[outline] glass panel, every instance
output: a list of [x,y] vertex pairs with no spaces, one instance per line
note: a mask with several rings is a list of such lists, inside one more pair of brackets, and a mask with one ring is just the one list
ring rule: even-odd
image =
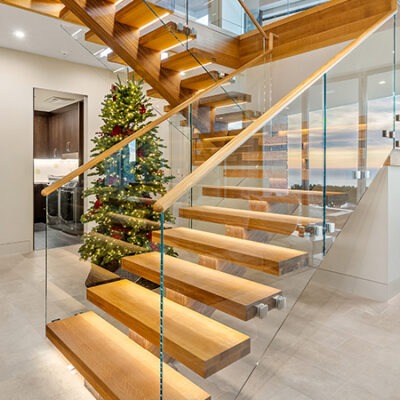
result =
[[[276,345],[292,320],[292,312],[340,230],[390,152],[393,142],[383,137],[381,131],[393,125],[393,105],[382,81],[390,82],[390,76],[380,77],[393,49],[382,49],[382,55],[369,63],[383,36],[392,31],[386,27],[366,41],[361,47],[303,93],[277,115],[269,119],[212,171],[161,215],[153,207],[155,201],[229,143],[270,108],[272,95],[270,73],[267,64],[250,68],[230,83],[230,88],[219,86],[161,126],[159,132],[152,131],[137,139],[96,166],[86,178],[85,245],[64,250],[62,254],[47,250],[47,321],[92,309],[107,319],[114,317],[126,326],[113,322],[133,339],[160,359],[160,398],[166,398],[169,383],[164,370],[171,367],[215,398],[254,398],[254,391],[272,377],[262,374]],[[93,155],[98,154],[137,131],[155,116],[150,103],[135,83],[120,83],[111,89],[104,102],[102,132],[95,137]],[[83,281],[88,273],[91,286],[87,300]],[[109,285],[119,286],[107,300]],[[79,270],[76,281],[71,282],[71,271]],[[48,197],[48,223],[51,213],[51,199]],[[123,311],[110,305],[116,299]],[[78,261],[78,250],[81,257],[94,263]],[[272,61],[268,53],[263,61]],[[184,39],[177,46],[187,46]],[[164,138],[165,149],[159,137]]]
[[260,8],[260,19],[263,25],[268,24],[280,19],[296,13],[304,11],[323,3],[327,2],[329,0],[280,0],[276,1],[272,0],[270,1],[264,2]]

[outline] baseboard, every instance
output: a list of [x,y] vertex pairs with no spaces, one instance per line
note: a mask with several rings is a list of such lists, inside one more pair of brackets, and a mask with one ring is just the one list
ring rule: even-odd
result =
[[33,248],[33,245],[31,241],[27,240],[25,241],[16,242],[10,243],[0,243],[0,256],[14,255],[19,254],[23,254],[31,252]]

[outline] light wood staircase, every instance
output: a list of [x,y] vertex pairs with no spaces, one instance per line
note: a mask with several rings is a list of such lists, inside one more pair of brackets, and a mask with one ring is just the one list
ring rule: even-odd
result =
[[[164,313],[164,341],[166,353],[205,379],[250,353],[250,337],[191,309],[192,300],[249,323],[265,309],[281,308],[283,299],[281,290],[212,268],[212,260],[220,260],[246,268],[278,276],[294,271],[307,263],[307,252],[250,240],[237,232],[253,230],[283,235],[297,235],[310,225],[322,223],[320,219],[270,213],[255,207],[249,211],[222,207],[199,206],[181,208],[179,217],[229,226],[226,236],[187,228],[166,229],[163,233],[165,244],[200,255],[199,264],[164,255],[164,278],[167,291]],[[107,283],[86,289],[88,300],[121,322],[150,345],[144,348],[92,312],[49,323],[46,330],[47,336],[103,398],[124,400],[159,399],[159,359],[155,355],[160,339],[160,295],[127,280],[109,281],[115,278],[110,276]],[[196,41],[198,33],[174,21],[158,24],[159,19],[171,15],[171,10],[152,5],[158,17],[140,0],[135,0],[118,10],[111,0],[62,0],[66,7],[60,11],[59,18],[90,27],[85,40],[112,48],[109,60],[131,66],[152,88],[148,95],[164,98],[172,108],[196,92],[223,78],[225,74],[214,69],[206,73],[199,69],[198,75],[182,79],[181,73],[212,62],[236,69],[253,55],[249,51],[241,60],[239,42],[232,41],[232,52],[227,56],[220,51],[207,51],[199,46],[169,54],[167,59],[161,60],[161,53],[188,41]],[[219,113],[219,108],[251,101],[249,93],[232,92],[202,98],[198,106],[207,117],[206,125],[194,135],[194,165],[200,165],[240,131],[229,130],[228,123],[241,122],[244,126],[260,116],[261,111],[241,109]],[[304,201],[322,204],[323,192],[313,191],[227,186],[203,186],[201,195],[217,198],[247,200],[265,205],[270,203],[299,204]],[[286,144],[280,136],[268,136],[259,131],[250,141],[251,146],[245,146],[226,159],[225,166],[252,166],[283,161],[287,153],[280,148]],[[164,368],[164,396],[172,400],[207,400],[211,396],[166,364]],[[157,251],[123,257],[123,269],[156,283],[160,283],[160,255]],[[282,170],[223,168],[224,177],[247,178],[282,177]],[[140,220],[114,212],[108,217],[121,226],[138,223],[153,231],[152,242],[161,243],[160,225],[152,221]],[[97,233],[98,240],[115,244],[137,253],[145,249]],[[340,198],[344,193],[328,192],[328,198]],[[292,42],[300,46],[299,35],[292,34]],[[296,50],[287,49],[288,54],[295,54]],[[259,42],[252,51],[259,52]],[[179,294],[182,301],[172,301],[178,298],[175,294]]]
[[[160,333],[160,299],[158,294],[127,280],[108,279],[107,283],[87,288],[87,299],[133,331],[132,338],[145,346],[146,350],[116,330],[94,313],[86,313],[47,325],[47,336],[79,370],[85,378],[104,398],[127,399],[156,398],[158,386],[158,366],[156,356]],[[164,255],[164,281],[167,292],[164,309],[164,349],[166,353],[205,379],[250,353],[250,337],[193,310],[193,302],[218,310],[244,321],[248,321],[268,310],[281,307],[283,298],[281,290],[209,267],[203,262],[195,263]],[[202,90],[226,75],[216,70],[182,79],[180,73],[217,61],[213,53],[197,48],[170,54],[167,59],[161,60],[161,53],[188,40],[196,40],[196,36],[191,30],[172,21],[149,30],[149,26],[159,20],[142,1],[135,0],[116,12],[111,2],[99,1],[100,6],[93,9],[81,0],[64,0],[68,8],[62,11],[62,18],[77,23],[84,23],[93,29],[85,34],[86,40],[113,48],[114,52],[107,57],[111,61],[130,66],[153,87],[147,95],[166,99],[170,106],[166,110],[178,104],[194,92]],[[165,244],[210,258],[279,276],[306,265],[307,253],[236,237],[220,235],[186,228],[173,228],[164,231]],[[204,97],[197,103],[198,111],[206,121],[201,127],[202,133],[195,134],[194,146],[196,151],[193,164],[200,165],[240,131],[228,131],[228,124],[235,122],[249,123],[260,116],[262,112],[242,109],[239,105],[251,102],[251,95],[239,92],[228,92]],[[235,227],[290,235],[301,226],[321,222],[317,219],[231,209],[201,206],[180,209],[180,217],[224,224],[227,219]],[[252,165],[283,158],[281,152],[262,152],[268,146],[279,146],[282,138],[268,141],[261,132],[251,139],[252,145],[233,154],[225,161],[229,165]],[[160,255],[157,251],[123,257],[122,269],[155,283],[160,284]],[[172,399],[208,399],[209,395],[166,365],[165,392]],[[108,216],[115,224],[123,226],[139,225],[152,231],[152,241],[158,244],[161,240],[159,223],[130,217],[111,212]],[[135,253],[145,251],[131,244],[96,233],[97,239]],[[123,390],[115,381],[115,376],[122,376],[127,380],[136,375]],[[171,10],[155,7],[159,16],[167,16]],[[115,374],[107,375],[107,371],[119,371]],[[107,359],[106,365],[102,365],[103,358]]]

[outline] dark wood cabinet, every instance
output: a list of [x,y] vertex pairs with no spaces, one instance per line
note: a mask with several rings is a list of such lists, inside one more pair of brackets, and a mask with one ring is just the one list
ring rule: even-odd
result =
[[52,112],[35,112],[34,117],[34,158],[67,158],[77,156],[80,151],[81,142],[83,137],[83,104],[79,102]]
[[34,158],[49,158],[49,113],[43,112],[35,111],[34,116]]

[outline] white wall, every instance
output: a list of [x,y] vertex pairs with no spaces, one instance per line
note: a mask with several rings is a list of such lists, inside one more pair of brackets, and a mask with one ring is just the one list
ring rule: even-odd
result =
[[33,236],[33,88],[40,88],[75,93],[87,96],[85,148],[86,149],[85,160],[88,156],[88,145],[90,139],[99,128],[101,121],[98,117],[103,99],[115,77],[111,72],[101,69],[11,50],[0,48],[0,91],[1,95],[0,118],[0,185],[1,189],[0,206],[0,255],[5,254],[28,252],[32,250]]

